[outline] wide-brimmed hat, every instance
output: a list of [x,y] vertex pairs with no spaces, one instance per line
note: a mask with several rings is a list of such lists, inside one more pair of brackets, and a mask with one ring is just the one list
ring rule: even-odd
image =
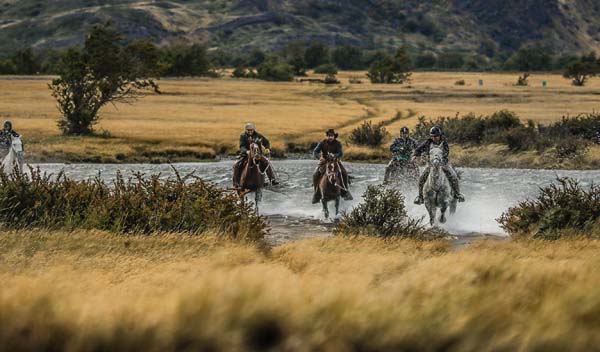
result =
[[338,137],[338,133],[335,132],[334,129],[328,129],[325,134],[326,134],[326,136],[332,135],[336,138]]
[[255,124],[250,122],[245,124],[245,128],[246,130],[250,129],[252,130],[256,130],[255,125]]

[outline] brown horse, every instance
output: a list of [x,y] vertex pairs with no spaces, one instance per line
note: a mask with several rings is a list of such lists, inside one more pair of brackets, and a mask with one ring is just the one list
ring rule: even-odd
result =
[[330,201],[335,201],[335,214],[338,216],[340,200],[342,189],[344,189],[348,186],[344,184],[338,159],[331,154],[328,154],[326,158],[325,172],[321,176],[318,185],[319,190],[321,194],[321,200],[323,207],[324,218],[329,219],[329,211],[327,203]]
[[266,170],[260,170],[261,150],[260,145],[256,143],[251,143],[248,157],[242,171],[240,181],[240,188],[238,191],[238,195],[243,199],[249,193],[254,192],[255,196],[255,204],[256,210],[258,213],[258,204],[262,199],[262,189],[265,183],[265,178],[264,174]]

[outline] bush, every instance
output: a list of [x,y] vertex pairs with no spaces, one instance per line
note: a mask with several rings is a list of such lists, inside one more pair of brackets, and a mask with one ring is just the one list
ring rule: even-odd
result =
[[338,70],[336,66],[332,64],[324,64],[319,66],[314,69],[314,72],[318,74],[330,74],[334,75],[338,73]]
[[457,80],[454,84],[458,86],[465,86],[466,84],[465,80],[463,79],[459,80]]
[[291,66],[292,65],[270,61],[264,63],[259,66],[257,70],[257,74],[258,78],[263,80],[270,81],[293,81],[294,77],[294,68]]
[[590,231],[596,226],[600,216],[600,186],[592,185],[587,191],[576,180],[568,178],[557,178],[558,183],[540,189],[540,193],[536,200],[526,200],[511,208],[497,220],[506,231],[512,236],[517,237],[551,239],[559,238],[569,230]]
[[414,61],[414,66],[417,68],[424,69],[428,69],[432,68],[436,65],[437,61],[437,56],[436,58],[435,54],[428,52],[430,53],[424,53],[417,56]]
[[364,68],[363,58],[363,54],[360,48],[355,47],[353,46],[346,45],[339,47],[334,50],[332,56],[333,61],[337,67],[346,70],[358,70]]
[[78,228],[107,230],[118,233],[132,233],[147,234],[157,232],[178,232],[196,234],[208,231],[213,231],[233,237],[254,240],[261,240],[267,227],[262,218],[258,217],[249,204],[239,204],[239,198],[197,178],[189,176],[162,181],[159,174],[147,178],[140,174],[126,180],[119,173],[113,184],[107,184],[98,178],[87,181],[74,181],[59,173],[54,179],[38,170],[31,169],[31,176],[20,174],[7,175],[0,172],[0,201],[4,205],[0,210],[0,223],[9,228]]
[[528,86],[529,84],[528,79],[530,75],[529,73],[525,73],[521,76],[519,76],[517,81],[515,85],[518,86]]
[[463,67],[464,63],[464,58],[463,54],[456,52],[446,52],[438,55],[436,67],[443,69],[459,69]]
[[367,76],[372,83],[383,83],[388,84],[397,83],[401,84],[409,80],[411,73],[409,72],[411,68],[411,62],[406,52],[405,48],[400,48],[393,57],[384,52],[380,52],[370,66]]
[[370,185],[363,195],[363,202],[353,209],[349,214],[345,214],[333,232],[338,235],[363,235],[383,237],[399,237],[412,238],[421,237],[424,232],[424,228],[421,224],[421,220],[415,220],[408,217],[405,207],[403,195],[397,189],[388,189],[381,185],[378,186]]
[[376,147],[381,146],[389,134],[383,125],[379,124],[373,125],[371,121],[365,121],[362,125],[356,128],[351,132],[350,139],[353,143],[372,147]]
[[333,74],[329,74],[325,77],[324,82],[326,84],[339,84],[340,82]]
[[593,52],[588,55],[585,55],[576,60],[572,61],[568,63],[564,72],[563,77],[571,79],[574,86],[584,86],[589,78],[600,74],[600,59],[597,58],[595,53]]
[[561,121],[553,123],[549,126],[540,126],[540,130],[542,134],[550,138],[564,138],[570,136],[576,136],[576,137],[594,142],[600,133],[600,113],[592,113],[588,114],[583,114],[573,117],[564,116]]

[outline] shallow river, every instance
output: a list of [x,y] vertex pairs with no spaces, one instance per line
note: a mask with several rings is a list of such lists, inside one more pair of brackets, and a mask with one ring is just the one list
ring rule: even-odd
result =
[[[579,179],[583,185],[589,185],[595,180],[600,180],[600,170],[589,171],[535,170],[511,169],[459,169],[461,176],[462,193],[466,196],[466,203],[459,203],[458,210],[442,227],[451,233],[461,237],[477,234],[505,235],[496,220],[505,210],[523,200],[537,195],[539,187],[551,183],[558,176],[562,177],[567,176]],[[260,210],[261,214],[267,215],[272,226],[271,242],[280,243],[299,238],[313,236],[325,236],[333,226],[322,220],[321,204],[311,205],[312,190],[311,181],[316,162],[309,160],[287,160],[273,162],[282,182],[282,187],[276,192],[265,190]],[[34,164],[43,171],[54,173],[64,170],[67,176],[77,179],[85,179],[99,175],[106,180],[112,180],[119,169],[126,177],[135,171],[150,174],[161,173],[165,178],[174,175],[170,165],[138,164],[115,165],[111,164]],[[349,210],[360,202],[362,194],[368,185],[382,183],[385,165],[375,164],[345,163],[346,167],[354,179],[351,190],[355,200],[348,202],[342,201],[341,210]],[[213,163],[181,163],[173,165],[182,175],[194,171],[196,175],[224,187],[231,187],[231,178],[232,160]],[[411,215],[418,218],[426,216],[425,207],[413,205],[412,201],[416,195],[416,188],[406,190],[406,203]],[[333,212],[333,202],[329,209]]]

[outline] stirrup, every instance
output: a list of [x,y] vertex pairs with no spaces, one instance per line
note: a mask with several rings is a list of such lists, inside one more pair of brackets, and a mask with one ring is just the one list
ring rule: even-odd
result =
[[459,202],[464,202],[465,200],[464,196],[462,194],[458,193],[457,192],[454,196],[454,200],[455,199]]
[[419,195],[419,197],[418,195],[416,199],[415,197],[414,204],[420,205],[424,203],[423,197]]

